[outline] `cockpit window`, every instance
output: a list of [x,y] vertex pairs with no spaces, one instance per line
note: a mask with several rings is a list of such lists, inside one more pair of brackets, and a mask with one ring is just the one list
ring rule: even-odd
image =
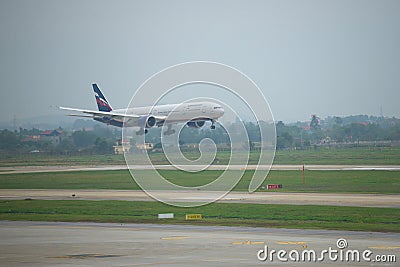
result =
[[220,106],[214,106],[214,109],[222,109],[222,107]]

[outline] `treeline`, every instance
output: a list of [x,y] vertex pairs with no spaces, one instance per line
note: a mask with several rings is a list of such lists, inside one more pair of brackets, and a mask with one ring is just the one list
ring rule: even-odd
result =
[[25,129],[21,128],[17,131],[4,130],[0,130],[0,151],[4,154],[16,154],[35,153],[58,154],[108,154],[113,153],[116,140],[121,137],[121,131],[116,129],[95,125],[93,129],[87,130],[83,129],[74,131],[67,131],[61,128],[46,132],[35,128],[29,129]]
[[298,148],[306,148],[318,146],[341,146],[354,144],[355,146],[361,143],[372,144],[385,143],[384,141],[400,141],[400,120],[396,118],[387,118],[362,115],[345,117],[329,117],[324,120],[320,120],[316,115],[313,115],[309,123],[300,122],[293,124],[286,125],[281,121],[276,124],[277,138],[277,149]]
[[[360,144],[375,145],[389,143],[383,141],[400,141],[400,120],[395,118],[370,117],[365,115],[342,117],[329,117],[324,120],[320,120],[317,116],[313,115],[309,122],[301,122],[286,124],[279,120],[276,124],[276,145],[277,149],[308,149],[320,146],[359,146]],[[204,138],[212,138],[216,144],[222,144],[229,143],[230,140],[226,130],[217,126],[215,130],[211,130],[206,126],[200,129],[188,128],[183,128],[180,134],[179,145],[192,144],[197,144]],[[257,145],[260,141],[260,131],[257,123],[249,122],[244,122],[249,139],[251,148],[257,149]],[[160,146],[160,129],[152,129],[146,137],[146,141],[156,144],[156,148]],[[227,126],[228,131],[234,133],[238,123],[233,123]]]
[[[395,118],[370,117],[365,115],[344,117],[331,117],[321,120],[314,114],[308,122],[300,122],[288,124],[280,121],[275,124],[277,137],[276,149],[308,149],[320,146],[331,146],[358,145],[363,142],[367,144],[374,145],[381,141],[400,141],[400,120]],[[121,128],[109,127],[99,124],[94,126],[89,130],[82,129],[73,131],[67,131],[61,128],[49,131],[44,131],[37,129],[20,129],[16,131],[0,130],[0,150],[1,154],[20,153],[34,153],[43,152],[52,154],[109,154],[114,153],[114,146],[121,137]],[[237,132],[238,122],[226,125],[227,131],[222,127],[218,126],[212,131],[208,124],[201,128],[193,128],[185,127],[180,131],[179,142],[180,146],[194,147],[190,144],[198,144],[203,138],[211,138],[219,147],[229,148],[230,140],[227,130],[232,133]],[[260,132],[257,123],[251,122],[244,123],[249,139],[249,145],[251,149],[260,149]],[[151,128],[146,136],[146,142],[152,143],[155,150],[160,148],[161,128]],[[135,135],[130,140],[133,147]],[[267,124],[261,124],[262,128]]]

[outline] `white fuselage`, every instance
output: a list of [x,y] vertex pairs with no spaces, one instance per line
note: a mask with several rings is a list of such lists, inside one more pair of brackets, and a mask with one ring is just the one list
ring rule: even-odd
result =
[[[140,107],[116,110],[114,112],[129,114],[135,114],[143,116],[153,116],[157,119],[157,123],[164,120],[159,118],[164,118],[165,123],[169,123],[186,122],[194,120],[216,120],[224,115],[224,110],[221,105],[211,102],[187,102],[189,103],[173,104],[161,105]],[[124,125],[133,127],[138,126],[140,127],[138,120],[125,120]]]
[[175,123],[184,122],[190,127],[200,128],[204,125],[206,121],[211,121],[211,129],[215,128],[214,122],[225,113],[221,105],[213,102],[187,102],[178,104],[160,105],[149,106],[133,108],[113,110],[95,82],[92,86],[95,94],[96,103],[98,107],[98,111],[93,110],[64,107],[60,107],[60,109],[83,113],[84,114],[71,114],[68,116],[75,116],[79,117],[92,118],[97,121],[110,125],[118,127],[141,127],[137,134],[147,133],[147,129],[156,126],[168,125],[168,133],[172,132],[171,125]]

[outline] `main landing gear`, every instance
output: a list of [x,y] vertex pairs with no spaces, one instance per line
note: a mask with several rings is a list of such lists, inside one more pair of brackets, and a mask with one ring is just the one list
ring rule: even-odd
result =
[[138,129],[140,130],[136,131],[136,135],[140,135],[147,134],[148,130],[146,129]]

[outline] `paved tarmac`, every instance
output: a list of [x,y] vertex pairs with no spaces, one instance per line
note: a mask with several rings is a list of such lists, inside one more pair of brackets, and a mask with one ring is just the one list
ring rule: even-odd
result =
[[[63,222],[22,222],[0,221],[0,266],[167,266],[311,266],[397,266],[400,259],[400,234],[361,232],[314,230],[303,230],[260,228],[201,226],[172,225],[130,224],[69,223]],[[283,250],[287,252],[282,258],[287,258],[287,262],[278,261],[277,252],[263,262],[258,259],[257,255],[260,250],[264,250],[267,245],[269,254],[272,250]],[[304,254],[306,260],[311,250],[316,252],[316,262],[294,262],[297,252],[300,260]],[[350,256],[346,257],[348,250],[359,250],[360,261]],[[347,244],[347,248],[339,249],[336,242],[340,238],[344,238],[340,244]],[[379,254],[379,258],[392,261],[384,263],[376,261]],[[371,250],[367,254],[366,261],[362,255],[365,250]],[[321,253],[332,248],[331,260],[328,253]],[[265,256],[262,251],[259,254],[261,258]],[[344,260],[339,260],[342,253]],[[392,262],[395,256],[397,262]]]
[[[290,193],[268,192],[258,192],[250,194],[245,192],[230,192],[218,202],[233,203],[281,204],[302,205],[319,205],[342,206],[379,207],[383,207],[400,208],[400,195],[372,194],[351,194],[329,193]],[[154,201],[142,191],[136,190],[104,190],[44,189],[0,189],[0,199],[34,199],[57,200],[69,200],[73,199],[88,200],[114,200],[137,201]],[[207,202],[216,198],[221,195],[221,192],[215,191],[168,191],[156,194],[173,202]]]
[[[397,266],[400,259],[400,234],[339,231],[279,229],[261,228],[200,226],[134,224],[107,224],[51,222],[20,222],[0,221],[0,266],[267,266],[339,266]],[[231,203],[301,204],[383,207],[391,207],[400,208],[400,197],[396,195],[296,193],[260,192],[250,194],[243,192],[232,192],[219,201]],[[100,200],[110,199],[134,201],[152,201],[143,191],[118,190],[15,190],[0,190],[0,199],[67,199]],[[52,171],[97,170],[126,169],[126,166],[82,167],[54,166],[56,167],[27,167],[0,169],[1,174]],[[203,192],[166,191],[165,193],[179,201],[201,201],[214,196],[215,192]],[[330,249],[342,251],[345,259],[345,251],[358,249],[360,253],[360,261],[330,260],[327,253],[320,253]],[[367,169],[381,170],[386,169],[395,170],[399,167],[375,166],[326,166],[306,166],[306,169],[328,170]],[[316,252],[317,262],[302,261],[297,263],[287,257],[295,249],[301,256],[304,251],[312,250]],[[270,257],[263,261],[259,261],[256,254],[268,245],[268,252],[282,250],[288,252],[284,257],[288,262],[279,261],[275,252],[272,262]],[[336,243],[339,238],[345,238],[348,244],[347,248],[339,250]],[[302,166],[273,166],[273,169],[301,170]],[[361,253],[370,249],[369,261],[364,260]],[[377,262],[378,256],[391,262]],[[324,261],[318,260],[324,254]],[[160,168],[171,168],[171,165]]]

